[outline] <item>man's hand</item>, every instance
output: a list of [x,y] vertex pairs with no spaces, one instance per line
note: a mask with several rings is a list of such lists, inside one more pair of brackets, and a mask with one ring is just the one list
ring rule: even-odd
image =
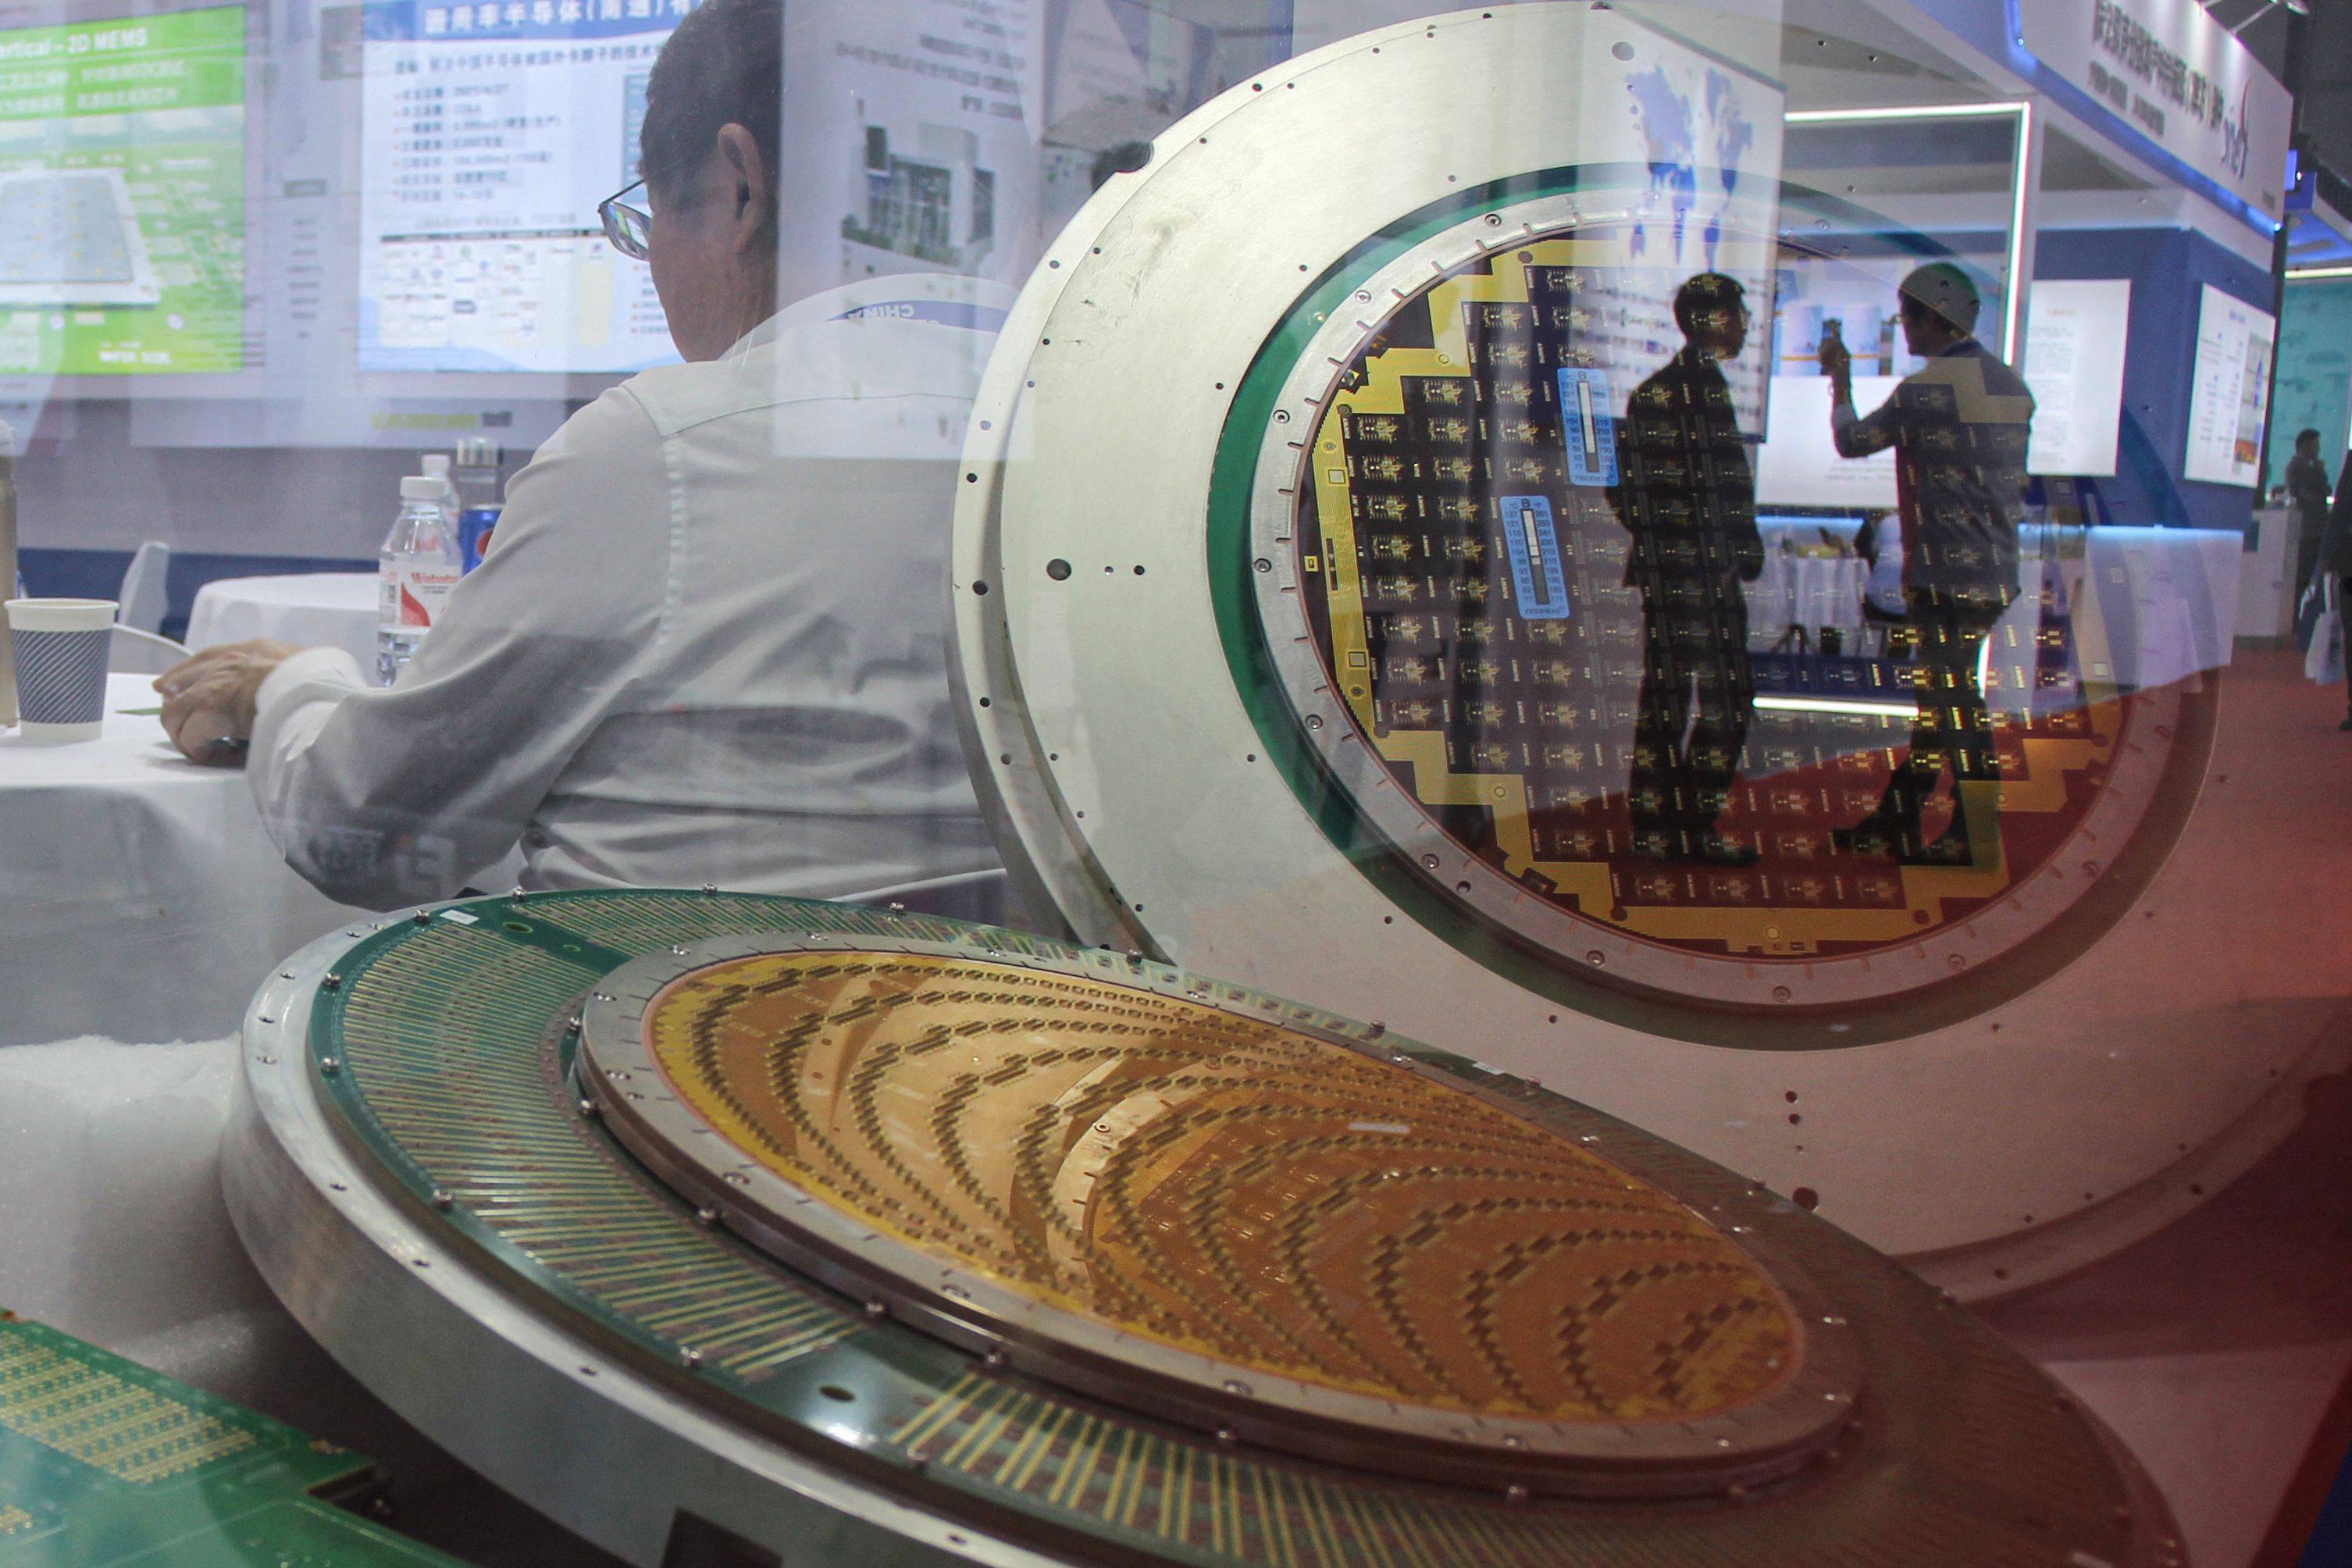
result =
[[272,670],[299,648],[270,638],[208,648],[156,679],[152,688],[165,698],[161,722],[176,747],[197,763],[234,765],[243,763],[253,726],[258,690]]
[[1851,372],[1851,354],[1841,338],[1825,336],[1819,344],[1817,358],[1823,374],[1841,385],[1848,384]]

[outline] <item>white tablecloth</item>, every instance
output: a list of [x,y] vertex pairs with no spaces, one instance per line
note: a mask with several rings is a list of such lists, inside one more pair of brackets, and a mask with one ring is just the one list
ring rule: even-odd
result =
[[1863,629],[1862,598],[1868,576],[1868,564],[1856,556],[1801,555],[1768,548],[1762,574],[1745,588],[1748,603],[1751,645],[1770,647],[1791,626],[1806,628],[1810,639],[1816,642],[1823,627],[1853,633]]
[[121,712],[161,704],[146,676],[110,676],[104,733],[95,742],[39,746],[0,729],[0,1046],[89,1035],[152,1041],[215,1037],[234,1032],[252,994],[276,961],[352,916],[288,870],[263,829],[241,772],[189,763],[170,747],[154,715]]
[[185,641],[194,649],[268,637],[301,647],[326,646],[341,647],[352,654],[364,671],[374,668],[378,605],[378,579],[374,574],[337,573],[224,579],[204,584],[194,601]]

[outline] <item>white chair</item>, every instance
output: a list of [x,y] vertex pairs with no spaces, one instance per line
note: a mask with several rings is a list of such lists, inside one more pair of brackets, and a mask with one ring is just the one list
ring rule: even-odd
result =
[[150,631],[120,623],[111,629],[108,669],[115,673],[163,674],[189,658],[191,651],[187,647]]
[[117,624],[149,633],[157,633],[168,610],[169,546],[160,542],[148,541],[138,548],[118,592]]

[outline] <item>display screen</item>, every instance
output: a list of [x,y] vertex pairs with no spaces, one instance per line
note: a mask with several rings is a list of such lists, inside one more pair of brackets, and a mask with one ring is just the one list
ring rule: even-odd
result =
[[[1758,452],[1755,491],[1759,503],[1780,506],[1892,510],[1897,503],[1895,457],[1892,447],[1860,459],[1842,458],[1834,445],[1831,381],[1820,374],[1775,376],[1763,441]],[[1900,380],[1891,375],[1855,374],[1852,383],[1856,411],[1867,415],[1891,397]]]
[[239,370],[245,363],[246,11],[238,5],[0,33],[0,374],[114,375]]
[[1822,373],[1817,354],[1825,336],[1843,342],[1851,357],[1856,412],[1867,414],[1883,404],[1901,378],[1925,363],[1909,351],[1898,322],[1896,288],[1910,258],[1860,264],[1806,257],[1787,258],[1775,276],[1769,356],[1770,392],[1755,471],[1757,501],[1767,505],[1890,510],[1897,503],[1894,456],[1889,450],[1861,460],[1840,458],[1832,440],[1831,384]]
[[2209,284],[2202,290],[2184,474],[2185,479],[2248,487],[2257,484],[2276,324],[2274,317]]
[[2028,472],[2039,475],[2107,477],[2116,473],[2131,288],[2128,279],[2036,281],[2030,297],[2023,373],[2036,401],[2028,453]]
[[653,61],[691,0],[486,0],[481,4],[392,0],[365,6],[365,76],[362,98],[359,365],[364,371],[627,372],[676,358],[648,269],[609,246],[596,215],[599,201],[636,179],[638,136]]

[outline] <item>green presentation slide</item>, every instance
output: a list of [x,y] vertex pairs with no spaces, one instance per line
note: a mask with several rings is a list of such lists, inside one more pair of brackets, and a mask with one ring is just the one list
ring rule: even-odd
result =
[[244,367],[246,10],[238,5],[0,33],[0,374],[124,374],[233,371]]

